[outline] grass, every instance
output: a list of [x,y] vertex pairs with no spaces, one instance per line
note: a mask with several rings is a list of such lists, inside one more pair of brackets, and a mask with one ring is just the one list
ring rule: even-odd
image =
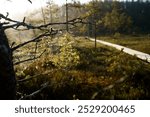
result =
[[115,38],[113,37],[99,37],[99,39],[103,40],[117,44],[127,47],[131,48],[132,49],[138,50],[139,51],[144,52],[148,54],[150,54],[150,37],[146,36],[120,36]]
[[94,48],[94,43],[84,38],[74,38],[76,44],[72,46],[77,50],[80,56],[80,60],[79,64],[78,64],[73,67],[65,68],[61,68],[53,64],[52,58],[54,58],[54,55],[46,53],[40,58],[35,61],[21,65],[16,66],[15,71],[16,69],[17,79],[26,79],[30,77],[37,76],[28,81],[24,82],[18,84],[17,91],[20,92],[19,98],[24,94],[28,95],[29,94],[39,89],[44,82],[49,82],[49,86],[45,89],[39,94],[31,98],[32,99],[81,99],[79,100],[86,99],[150,99],[150,65],[141,61],[136,58],[114,49],[97,43],[97,49]]

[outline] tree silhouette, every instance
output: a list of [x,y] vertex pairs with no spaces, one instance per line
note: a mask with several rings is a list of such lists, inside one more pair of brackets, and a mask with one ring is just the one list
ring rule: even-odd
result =
[[8,42],[8,40],[5,34],[5,28],[4,28],[2,23],[0,23],[0,54],[1,58],[0,63],[0,92],[1,96],[0,94],[0,99],[15,99],[16,88],[16,84],[15,73],[13,67],[12,56],[12,52]]

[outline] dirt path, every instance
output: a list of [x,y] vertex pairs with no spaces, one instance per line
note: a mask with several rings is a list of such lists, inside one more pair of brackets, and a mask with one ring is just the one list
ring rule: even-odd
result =
[[[150,55],[139,51],[128,48],[120,45],[115,44],[100,40],[97,40],[97,42],[108,46],[113,47],[119,50],[124,50],[122,51],[133,56],[135,56],[139,58],[140,59],[145,60],[150,63]],[[91,38],[90,39],[91,41],[95,41],[95,39]]]

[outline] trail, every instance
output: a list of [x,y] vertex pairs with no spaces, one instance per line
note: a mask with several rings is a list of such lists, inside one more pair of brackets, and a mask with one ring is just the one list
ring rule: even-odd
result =
[[[97,42],[108,46],[113,47],[119,50],[124,50],[122,51],[130,55],[135,56],[140,59],[144,60],[150,63],[150,55],[146,53],[145,53],[132,49],[119,45],[115,44],[100,40],[97,40]],[[95,39],[91,38],[90,39],[91,41],[95,41]]]

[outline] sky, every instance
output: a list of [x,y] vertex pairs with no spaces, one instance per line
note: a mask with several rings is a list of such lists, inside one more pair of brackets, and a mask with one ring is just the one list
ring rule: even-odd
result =
[[[9,12],[9,16],[10,18],[14,18],[14,17],[16,18],[20,16],[21,16],[29,11],[33,11],[32,10],[40,8],[45,5],[46,2],[50,0],[30,0],[32,1],[32,5],[29,1],[28,3],[28,0],[0,0],[0,13],[3,13],[5,16],[6,12]],[[59,5],[65,4],[66,0],[53,0],[54,2],[55,3]],[[80,0],[81,3],[84,3],[89,1],[91,0]],[[71,2],[71,0],[68,0],[68,2]]]

